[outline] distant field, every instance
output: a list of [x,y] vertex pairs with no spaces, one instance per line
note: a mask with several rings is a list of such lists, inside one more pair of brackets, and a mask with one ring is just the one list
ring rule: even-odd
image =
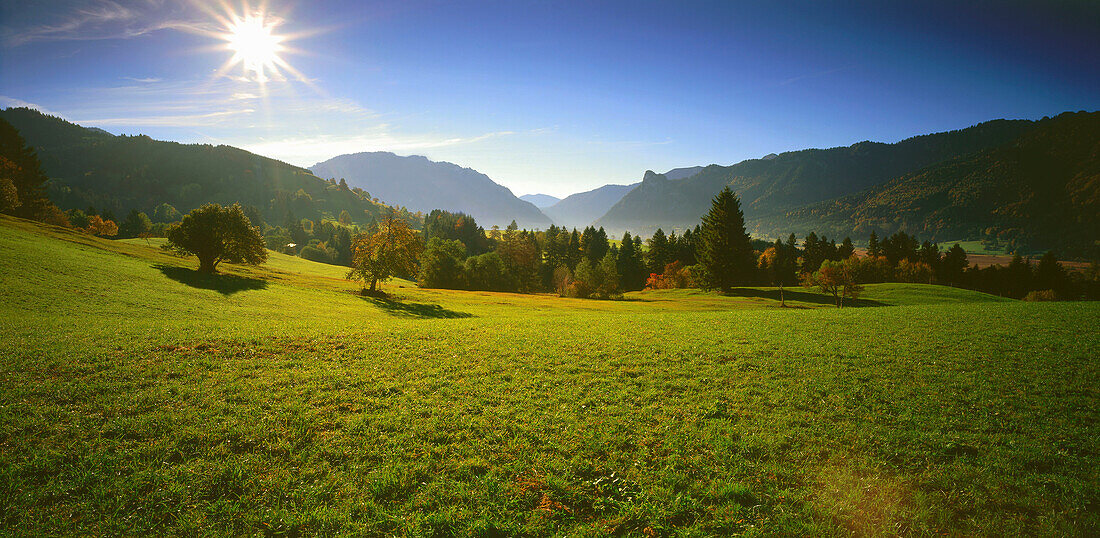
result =
[[949,248],[958,243],[968,254],[972,254],[994,256],[1007,256],[1012,257],[1003,248],[999,249],[992,249],[988,248],[979,240],[973,240],[969,241],[944,241],[940,243],[941,247],[945,249]]
[[629,293],[624,301],[586,301],[539,295],[423,290],[401,280],[384,286],[397,297],[387,301],[359,297],[340,268],[273,253],[263,268],[229,266],[216,278],[195,275],[196,261],[168,255],[146,241],[107,241],[0,216],[0,473],[0,529],[11,534],[396,534],[421,536],[594,535],[791,535],[910,534],[1087,536],[1100,534],[1100,310],[1096,303],[1021,303],[966,290],[924,285],[870,285],[857,308],[832,309],[830,298],[800,289],[788,290],[789,309],[779,308],[775,288],[746,288],[729,297],[693,290]]

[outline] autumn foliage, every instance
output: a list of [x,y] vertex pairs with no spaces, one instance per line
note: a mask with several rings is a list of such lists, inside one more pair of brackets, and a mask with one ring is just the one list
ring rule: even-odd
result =
[[101,237],[113,237],[117,235],[119,230],[117,224],[112,220],[104,220],[100,215],[92,215],[88,220],[88,225],[83,230],[89,234]]
[[694,285],[689,267],[684,267],[680,261],[675,261],[666,265],[662,274],[651,273],[646,283],[646,289],[677,289],[693,287]]

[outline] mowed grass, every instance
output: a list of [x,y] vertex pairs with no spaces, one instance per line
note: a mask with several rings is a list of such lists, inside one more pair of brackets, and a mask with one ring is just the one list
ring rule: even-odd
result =
[[408,281],[388,283],[395,300],[362,299],[340,269],[276,254],[261,268],[227,266],[217,277],[197,277],[195,260],[176,258],[143,241],[106,241],[0,216],[0,529],[11,534],[526,535],[847,535],[851,534],[1094,535],[1100,532],[1100,337],[1100,307],[1091,303],[1023,303],[940,286],[870,285],[858,308],[832,309],[831,299],[802,289],[786,290],[790,308],[778,308],[774,288],[749,288],[728,297],[692,290],[630,293],[624,301],[589,301],[540,296],[415,289]]

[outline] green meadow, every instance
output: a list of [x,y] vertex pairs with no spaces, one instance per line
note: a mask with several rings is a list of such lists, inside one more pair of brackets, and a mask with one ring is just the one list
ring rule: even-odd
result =
[[746,288],[726,296],[694,290],[629,292],[622,301],[593,301],[549,296],[419,289],[408,281],[388,281],[389,300],[361,297],[343,269],[274,253],[263,267],[223,266],[221,275],[198,276],[195,260],[164,253],[153,240],[109,241],[0,215],[0,533],[18,535],[403,535],[414,536],[1013,535],[1088,536],[1100,531],[1100,303],[1023,303],[950,287],[904,284],[871,285],[853,308],[833,309],[830,298],[804,289],[786,289],[788,308],[781,308],[774,288]]

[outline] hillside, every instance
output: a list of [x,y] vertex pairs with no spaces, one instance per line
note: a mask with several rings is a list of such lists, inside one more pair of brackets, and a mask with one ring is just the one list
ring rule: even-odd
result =
[[1033,122],[1018,120],[995,120],[961,130],[915,137],[892,144],[861,142],[848,147],[794,151],[767,158],[749,160],[730,166],[709,165],[692,176],[678,180],[649,172],[639,186],[626,195],[596,222],[611,230],[627,229],[647,234],[656,228],[681,229],[695,225],[709,208],[711,198],[727,184],[740,196],[750,232],[771,237],[776,233],[809,231],[792,229],[777,217],[788,210],[854,193],[933,164],[1008,143],[1033,126]]
[[560,201],[560,199],[551,195],[541,194],[527,194],[519,197],[520,199],[531,203],[541,209],[548,207]]
[[1053,249],[1063,256],[1085,256],[1100,236],[1100,113],[1068,113],[1041,121],[1010,144],[934,165],[856,194],[789,212],[784,216],[796,227],[811,226],[836,234],[852,230],[861,235],[898,229],[934,240],[942,240],[962,237],[992,240],[1008,247],[1042,251]]
[[99,210],[110,210],[119,218],[133,208],[151,215],[155,207],[166,202],[184,213],[207,202],[227,204],[236,202],[257,207],[269,222],[282,224],[289,213],[299,218],[336,218],[344,209],[350,213],[354,222],[366,223],[380,215],[386,207],[367,198],[365,194],[326,182],[304,169],[229,146],[201,144],[185,144],[154,140],[146,136],[115,136],[99,129],[90,129],[25,108],[10,108],[0,112],[0,118],[12,124],[36,151],[45,171],[50,178],[49,193],[51,199],[62,209],[84,209],[92,205]]
[[387,152],[367,152],[338,156],[310,167],[315,174],[327,178],[346,179],[349,185],[361,188],[390,203],[407,207],[414,211],[428,212],[437,209],[466,213],[474,217],[480,225],[488,228],[493,225],[506,226],[514,219],[520,227],[532,229],[545,229],[552,223],[537,207],[516,197],[510,190],[492,181],[489,177],[474,170],[446,162],[435,162],[421,156],[400,156]]
[[385,285],[397,298],[386,300],[359,297],[339,268],[272,253],[268,264],[256,268],[226,265],[222,275],[196,276],[193,260],[175,258],[143,240],[109,241],[0,215],[0,340],[17,344],[0,347],[0,499],[0,527],[50,535],[245,534],[296,535],[641,535],[646,527],[682,535],[896,534],[899,530],[941,535],[1095,535],[1100,519],[1090,505],[1097,496],[1096,360],[1100,352],[1098,303],[1023,303],[937,286],[869,285],[864,308],[831,309],[828,299],[811,292],[787,297],[797,308],[778,308],[768,289],[749,288],[733,298],[694,290],[629,293],[627,301],[588,301],[544,296],[415,289],[399,281]]

